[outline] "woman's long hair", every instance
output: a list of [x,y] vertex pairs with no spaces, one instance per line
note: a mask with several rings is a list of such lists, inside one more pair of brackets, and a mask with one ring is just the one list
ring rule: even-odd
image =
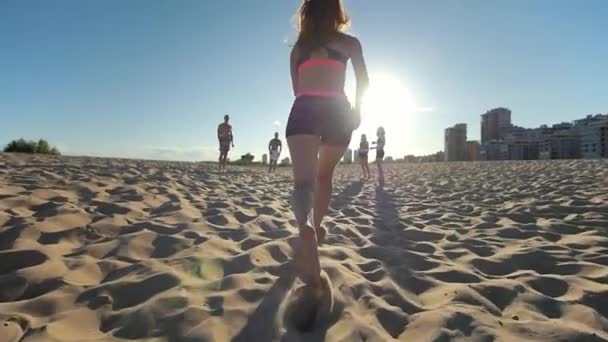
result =
[[302,4],[297,14],[297,26],[299,33],[298,39],[296,45],[305,50],[308,51],[327,43],[337,32],[341,32],[348,28],[350,20],[346,13],[341,0],[303,0]]

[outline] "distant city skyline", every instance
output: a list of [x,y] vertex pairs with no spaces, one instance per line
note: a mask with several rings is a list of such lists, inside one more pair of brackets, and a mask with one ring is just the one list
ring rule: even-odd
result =
[[[444,130],[444,141],[443,160],[435,157],[433,161],[466,161],[489,160],[527,160],[550,159],[603,158],[608,158],[608,114],[597,113],[566,122],[552,123],[545,123],[535,127],[524,127],[514,124],[511,119],[512,112],[509,108],[499,107],[488,110],[481,115],[480,130],[481,142],[467,139],[467,125],[462,123],[457,124]],[[415,161],[415,156],[405,156],[406,160]]]
[[[250,151],[259,162],[274,131],[282,137],[293,98],[288,63],[289,50],[295,39],[292,17],[300,2],[283,0],[214,2],[191,0],[177,2],[108,0],[101,2],[68,1],[34,2],[7,0],[0,2],[0,76],[0,145],[15,139],[46,139],[65,154],[179,160],[216,160],[218,148],[215,131],[224,114],[230,114],[235,134],[235,148],[229,156],[234,161]],[[525,127],[572,120],[608,111],[608,97],[605,93],[608,65],[604,22],[608,14],[608,0],[574,2],[569,0],[423,1],[386,0],[381,2],[350,0],[345,3],[354,23],[349,31],[362,40],[371,78],[370,98],[361,129],[354,132],[350,148],[356,149],[362,132],[373,142],[377,125],[384,125],[387,132],[386,156],[423,155],[443,150],[443,129],[461,122],[469,127],[468,140],[479,140],[479,115],[489,109],[505,105],[513,111],[513,122]],[[347,92],[351,99],[354,91],[353,74],[348,72]]]

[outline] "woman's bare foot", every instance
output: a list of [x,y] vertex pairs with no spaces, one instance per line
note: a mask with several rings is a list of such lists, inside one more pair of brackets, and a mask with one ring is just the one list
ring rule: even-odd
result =
[[319,257],[317,247],[317,240],[315,230],[310,226],[307,225],[300,228],[300,241],[299,248],[296,254],[296,263],[299,277],[305,284],[313,288],[318,288],[320,281],[320,275],[321,271]]
[[315,228],[317,243],[319,246],[323,244],[325,240],[327,233],[326,229],[320,226],[316,228]]
[[289,323],[294,325],[297,330],[301,332],[312,332],[319,323],[323,324],[326,320],[328,314],[333,312],[334,301],[331,281],[326,273],[321,271],[320,282],[317,287],[313,287],[305,285],[295,290],[286,312],[286,317]]
[[305,285],[295,290],[293,294],[293,301],[291,302],[287,312],[287,316],[288,322],[294,326],[299,332],[309,332],[313,330],[318,316],[321,302],[322,294],[318,294],[319,290]]

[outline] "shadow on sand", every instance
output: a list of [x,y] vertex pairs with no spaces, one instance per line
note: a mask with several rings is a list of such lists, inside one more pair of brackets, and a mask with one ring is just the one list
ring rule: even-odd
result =
[[[232,341],[236,342],[255,341],[275,341],[279,340],[284,341],[324,341],[327,330],[337,322],[344,308],[343,304],[335,302],[330,310],[326,309],[327,305],[321,304],[319,311],[311,310],[311,306],[305,305],[313,300],[302,296],[297,300],[289,302],[296,276],[294,264],[290,261],[284,265],[278,278],[255,311],[250,315],[246,325]],[[302,315],[309,315],[310,311],[317,313],[311,317],[314,321],[312,328],[308,331],[297,330],[295,321],[303,319]],[[282,325],[285,331],[279,330]],[[331,290],[328,294],[331,298]]]
[[282,303],[291,289],[295,281],[296,275],[294,262],[292,261],[284,264],[280,271],[280,275],[274,284],[267,293],[262,301],[257,308],[249,317],[247,323],[238,335],[234,337],[232,341],[236,342],[255,341],[271,341],[276,339],[276,322],[279,318],[277,316]]
[[360,194],[366,181],[360,180],[352,183],[344,188],[340,193],[336,195],[334,199],[332,200],[331,205],[334,209],[338,210],[342,208],[351,203],[356,196]]
[[[279,277],[267,293],[257,308],[249,317],[246,325],[232,341],[236,342],[255,341],[275,341],[279,339],[283,341],[324,341],[328,329],[338,321],[343,309],[343,305],[335,302],[331,311],[319,310],[315,320],[314,325],[310,331],[303,332],[296,329],[292,321],[296,319],[300,320],[302,313],[292,305],[297,305],[298,309],[311,301],[304,296],[292,302],[288,302],[292,293],[291,291],[295,282],[296,275],[293,261],[284,264]],[[280,326],[284,326],[284,331],[279,331]]]
[[[389,275],[399,287],[418,295],[433,286],[432,282],[416,271],[434,267],[436,263],[428,257],[436,250],[432,245],[426,243],[420,244],[413,240],[407,235],[405,225],[400,222],[400,214],[393,195],[380,187],[376,188],[376,218],[374,222],[375,229],[371,240],[373,245],[362,250],[361,254],[366,257],[380,261]],[[403,299],[396,305],[409,315],[422,311],[418,305]]]
[[394,203],[393,195],[388,192],[384,189],[383,184],[380,184],[376,189],[376,213],[379,219],[376,222],[376,229],[394,229],[399,228],[399,223],[400,219],[399,215],[399,211],[397,207]]

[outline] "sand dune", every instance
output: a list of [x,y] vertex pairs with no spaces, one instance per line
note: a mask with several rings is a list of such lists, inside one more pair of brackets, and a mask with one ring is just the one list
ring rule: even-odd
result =
[[292,180],[288,168],[271,177],[261,168],[233,168],[226,174],[218,174],[212,165],[190,163],[14,155],[0,154],[0,341],[323,341],[608,341],[608,161],[553,161],[387,165],[385,187],[379,190],[373,181],[361,182],[357,167],[341,167],[337,172],[326,243],[321,248],[321,262],[333,289],[333,302],[326,301],[310,332],[298,330],[296,303],[304,304],[291,260],[296,231],[288,200]]

